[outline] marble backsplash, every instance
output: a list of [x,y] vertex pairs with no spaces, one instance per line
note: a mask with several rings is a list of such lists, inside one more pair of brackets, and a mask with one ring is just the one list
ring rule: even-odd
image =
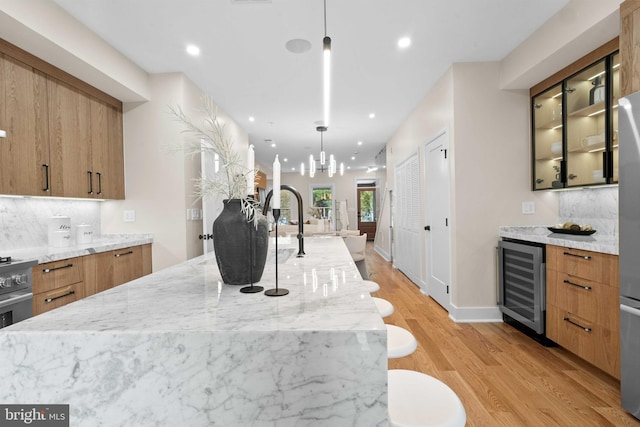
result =
[[591,225],[601,235],[618,235],[618,186],[612,186],[610,187],[596,187],[570,191],[563,191],[558,193],[559,197],[559,222],[562,223],[569,221],[582,225],[587,224]]
[[70,199],[23,198],[9,197],[0,197],[0,256],[11,256],[11,250],[44,246],[48,246],[48,231],[49,217],[60,215],[70,216],[72,243],[75,239],[77,225],[84,224],[93,226],[94,237],[98,237],[100,233],[100,201],[75,200]]

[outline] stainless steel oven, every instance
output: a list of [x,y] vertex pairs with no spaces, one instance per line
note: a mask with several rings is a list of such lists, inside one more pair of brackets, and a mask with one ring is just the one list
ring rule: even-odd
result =
[[14,261],[9,257],[0,257],[0,329],[26,319],[32,316],[32,267],[37,264],[37,261]]

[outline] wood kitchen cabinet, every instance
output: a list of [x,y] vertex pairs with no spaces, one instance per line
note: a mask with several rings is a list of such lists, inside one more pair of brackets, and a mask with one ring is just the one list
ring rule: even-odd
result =
[[619,282],[618,257],[613,255],[547,245],[546,253],[547,265],[546,319],[547,337],[616,378],[620,378],[619,321]]
[[124,199],[124,173],[122,103],[114,98],[16,47],[0,39],[0,130],[7,130],[7,138],[0,138],[0,194],[35,195],[81,198]]
[[33,298],[32,306],[34,315],[40,314],[65,305],[85,297],[84,278],[84,266],[82,257],[77,257],[38,265],[32,268]]
[[531,89],[532,153],[532,189],[538,190],[618,183],[618,99],[620,95],[620,56],[617,51],[619,39],[615,39]]
[[86,257],[85,266],[86,270],[90,272],[91,276],[86,281],[87,296],[103,291],[130,281],[151,273],[152,268],[151,261],[151,244],[145,244],[96,254]]
[[37,315],[111,288],[151,273],[151,243],[127,248],[67,259],[36,265],[32,270],[33,280],[33,314]]
[[49,154],[48,112],[46,82],[46,76],[27,64],[0,53],[0,129],[5,137],[0,136],[0,194],[23,195],[48,195],[47,189]]

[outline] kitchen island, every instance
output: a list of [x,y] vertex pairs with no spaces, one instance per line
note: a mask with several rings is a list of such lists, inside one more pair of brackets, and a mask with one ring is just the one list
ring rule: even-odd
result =
[[[297,239],[280,238],[278,256],[279,286],[291,292],[283,297],[239,293],[239,287],[222,284],[213,254],[204,255],[6,328],[0,333],[0,379],[0,403],[70,404],[71,425],[93,426],[150,425],[226,426],[245,425],[387,425],[387,377],[386,328],[341,238],[337,237],[306,238],[306,257],[296,259]],[[275,250],[271,238],[269,256],[260,285],[268,289],[275,287]]]

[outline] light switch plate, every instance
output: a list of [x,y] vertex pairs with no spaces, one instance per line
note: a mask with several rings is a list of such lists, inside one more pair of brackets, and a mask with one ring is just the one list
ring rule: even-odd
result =
[[534,214],[535,212],[535,202],[531,201],[524,201],[526,202],[522,202],[522,213],[525,214]]
[[123,214],[124,223],[125,222],[135,222],[136,218],[135,214],[135,210],[125,210]]

